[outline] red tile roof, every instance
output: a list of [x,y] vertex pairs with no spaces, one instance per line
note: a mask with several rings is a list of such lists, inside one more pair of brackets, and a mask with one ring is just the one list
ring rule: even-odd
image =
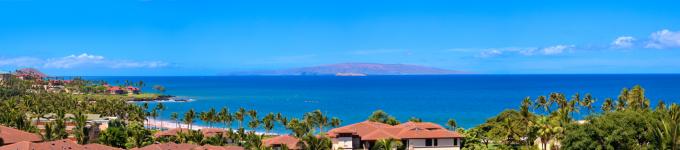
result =
[[40,135],[23,131],[16,129],[8,127],[2,126],[0,126],[0,138],[4,139],[4,144],[10,144],[19,142],[23,141],[36,142],[42,141],[42,137]]
[[4,146],[0,147],[0,150],[58,150],[56,149],[63,150],[85,150],[84,146],[80,145],[75,142],[71,140],[64,139],[64,140],[53,141],[40,143],[33,143],[26,141],[24,141]]
[[131,86],[129,86],[125,87],[129,90],[135,91],[139,90],[139,88]]
[[286,135],[281,135],[283,136],[278,136],[266,139],[263,140],[263,145],[267,146],[278,145],[285,145],[290,149],[300,149],[300,146],[297,144],[301,141],[300,140],[292,136]]
[[396,139],[407,139],[430,138],[458,138],[464,136],[454,131],[450,131],[446,129],[439,125],[433,123],[427,122],[418,123],[414,122],[408,122],[398,125],[393,126],[381,123],[368,121],[358,123],[333,129],[328,132],[329,137],[336,137],[340,134],[350,134],[360,136],[362,140],[370,140],[387,139],[391,138]]
[[108,87],[108,91],[113,91],[124,90],[120,87],[116,86],[113,86],[109,88]]

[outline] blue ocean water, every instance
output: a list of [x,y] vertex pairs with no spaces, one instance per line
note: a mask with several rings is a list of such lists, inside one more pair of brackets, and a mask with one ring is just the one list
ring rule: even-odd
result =
[[[212,107],[218,109],[226,105],[232,112],[241,107],[257,110],[260,118],[269,112],[279,112],[289,117],[301,117],[303,113],[319,109],[331,116],[339,117],[345,125],[365,120],[375,110],[381,109],[405,122],[411,117],[417,117],[427,121],[443,124],[450,118],[455,118],[461,127],[471,127],[483,123],[486,119],[506,109],[517,108],[522,100],[528,96],[533,98],[553,92],[560,92],[570,95],[578,92],[582,94],[591,93],[597,100],[595,105],[597,110],[606,97],[616,97],[623,87],[631,87],[637,84],[642,85],[654,105],[661,99],[667,102],[680,102],[680,74],[634,74],[632,75],[459,75],[437,76],[375,76],[353,77],[319,76],[198,76],[176,77],[86,77],[86,79],[105,80],[113,83],[126,80],[137,81],[142,80],[148,85],[143,89],[148,92],[155,92],[150,87],[156,84],[166,86],[167,94],[190,97],[196,101],[185,102],[164,103],[167,107],[160,118],[166,120],[172,111],[182,113],[191,108],[200,111],[206,111]],[[279,127],[275,132],[286,132]],[[201,126],[206,123],[196,122]]]

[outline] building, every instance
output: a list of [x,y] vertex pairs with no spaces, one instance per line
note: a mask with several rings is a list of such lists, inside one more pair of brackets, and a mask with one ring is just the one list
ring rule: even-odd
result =
[[141,90],[139,88],[131,86],[127,86],[126,89],[127,89],[127,93],[132,94],[140,94],[141,92]]
[[112,86],[108,88],[107,91],[108,92],[113,95],[126,94],[127,94],[127,90],[121,87],[117,86]]
[[301,144],[299,139],[295,137],[288,135],[281,135],[283,136],[278,136],[270,138],[264,139],[262,143],[266,146],[270,147],[274,150],[282,150],[284,146],[291,150],[300,150],[301,148]]
[[450,131],[437,124],[426,122],[408,122],[394,126],[383,123],[368,121],[357,123],[333,129],[328,132],[329,137],[332,139],[333,145],[332,149],[343,149],[347,150],[368,149],[375,145],[376,141],[383,139],[392,139],[401,141],[407,150],[458,150],[461,148],[463,135],[460,134],[454,131]]
[[25,80],[42,80],[48,77],[47,76],[47,75],[43,73],[36,69],[32,68],[24,68],[15,71],[15,76],[20,79]]
[[30,142],[38,142],[42,141],[42,137],[40,135],[23,131],[16,129],[4,126],[0,126],[0,137],[3,141],[5,143],[0,143],[1,144],[8,145],[18,143],[23,141]]

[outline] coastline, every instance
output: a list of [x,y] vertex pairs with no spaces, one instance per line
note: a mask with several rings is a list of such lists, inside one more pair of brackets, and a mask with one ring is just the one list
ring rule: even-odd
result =
[[[177,123],[173,121],[163,120],[155,120],[150,118],[146,118],[148,119],[148,125],[146,120],[143,122],[145,127],[150,128],[173,129],[177,128]],[[200,125],[192,124],[192,130],[199,130],[207,128],[211,128],[211,127],[205,126]],[[185,124],[181,122],[179,124],[180,129],[181,128],[188,128],[188,124]],[[268,133],[265,135],[280,135],[282,134],[276,133]],[[264,132],[256,131],[254,132],[257,134],[265,134]],[[212,128],[216,128],[223,129],[225,128],[219,127],[213,127]],[[247,132],[250,130],[244,130]]]

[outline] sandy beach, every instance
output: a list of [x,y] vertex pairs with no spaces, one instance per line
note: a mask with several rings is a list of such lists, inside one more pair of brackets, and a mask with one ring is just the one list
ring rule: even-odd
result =
[[[144,124],[147,128],[158,128],[169,129],[173,129],[178,127],[176,122],[172,121],[162,120],[156,120],[149,118],[148,121],[149,122],[145,121]],[[191,129],[196,130],[198,130],[206,128],[210,128],[210,127],[193,124]],[[188,128],[188,125],[181,122],[179,123],[179,127],[184,128]],[[280,135],[277,133],[269,133],[266,135]],[[264,134],[264,132],[262,132],[256,131],[257,134]],[[220,126],[215,126],[217,127],[211,127],[214,128],[224,128]],[[248,131],[250,130],[245,130]]]

